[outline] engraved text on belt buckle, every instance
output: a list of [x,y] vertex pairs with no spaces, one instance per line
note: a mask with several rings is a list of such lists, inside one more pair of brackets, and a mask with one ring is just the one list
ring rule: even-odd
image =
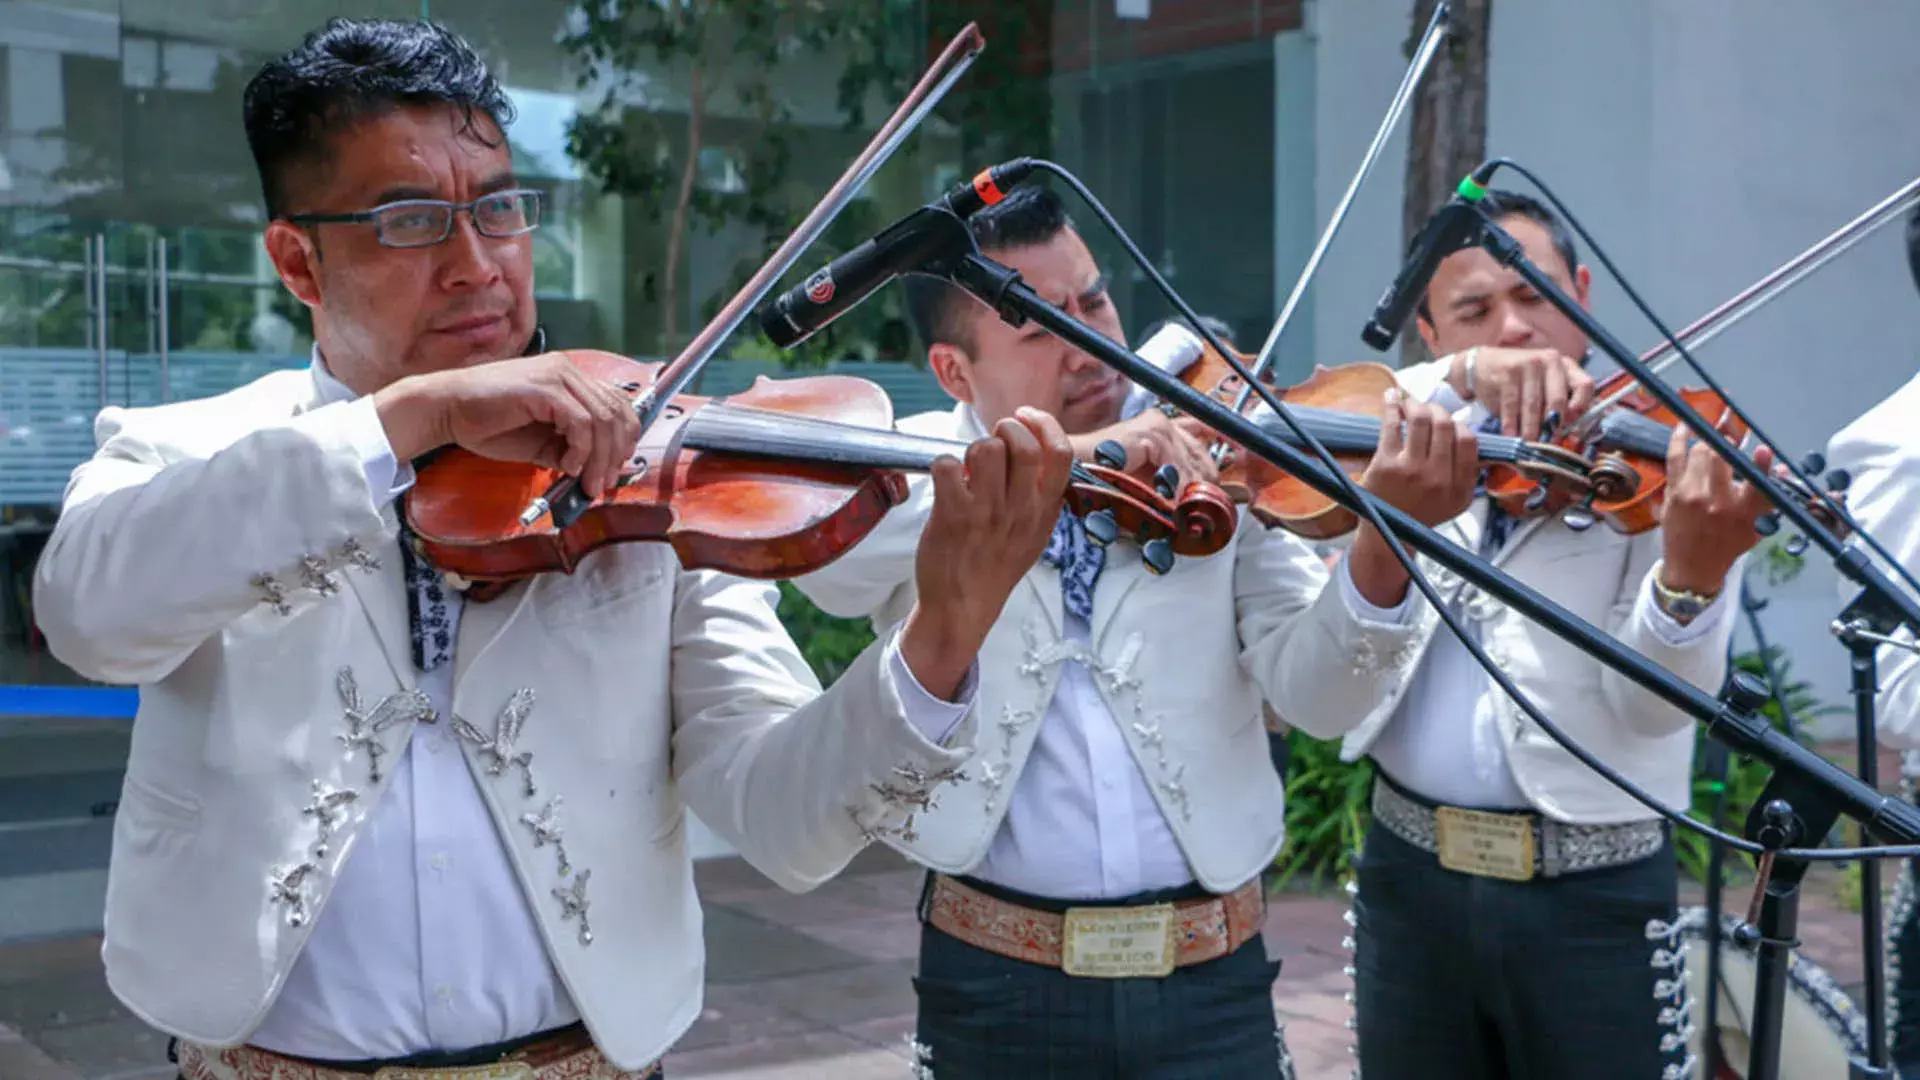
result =
[[1535,874],[1534,832],[1529,816],[1498,814],[1442,806],[1436,810],[1436,818],[1439,862],[1446,868],[1476,875],[1518,881],[1530,880]]
[[376,1071],[372,1080],[536,1080],[536,1071],[532,1065],[521,1061],[502,1061],[480,1065],[452,1068],[385,1067]]
[[1062,968],[1069,976],[1111,978],[1163,977],[1171,973],[1175,965],[1175,908],[1171,903],[1122,908],[1071,908],[1065,913]]

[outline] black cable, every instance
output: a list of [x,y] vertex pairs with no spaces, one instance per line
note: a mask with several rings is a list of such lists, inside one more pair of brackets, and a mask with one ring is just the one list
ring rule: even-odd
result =
[[[1671,821],[1754,856],[1767,851],[1759,844],[1727,834],[1668,807],[1581,747],[1553,724],[1466,632],[1372,504],[1321,443],[1295,420],[1289,409],[1226,348],[1180,295],[1169,285],[1105,207],[1070,171],[1050,161],[1036,158],[1033,165],[1060,178],[1090,207],[1162,294],[1334,475],[1409,574],[1412,582],[1433,607],[1437,615],[1494,681],[1540,728],[1577,759],[1642,804]],[[1920,856],[1920,845],[1848,849],[1782,849],[1775,852],[1777,857],[1816,861],[1847,861],[1855,858]]]
[[1609,273],[1630,300],[1649,320],[1680,357],[1759,442],[1773,450],[1775,457],[1843,524],[1878,554],[1911,589],[1920,594],[1920,582],[1869,533],[1858,525],[1843,506],[1818,485],[1808,478],[1790,456],[1782,452],[1780,445],[1760,428],[1679,341],[1676,334],[1657,316],[1571,211],[1536,174],[1510,159],[1497,158],[1488,163],[1495,168],[1507,167],[1520,174],[1541,191],[1593,251],[1595,257]]

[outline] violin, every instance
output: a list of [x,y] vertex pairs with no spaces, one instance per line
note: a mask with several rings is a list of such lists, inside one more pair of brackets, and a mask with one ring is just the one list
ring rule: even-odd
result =
[[[1287,388],[1269,384],[1299,425],[1324,445],[1345,474],[1357,482],[1371,460],[1379,441],[1386,392],[1399,386],[1394,370],[1380,363],[1363,362],[1332,368],[1320,366],[1305,380]],[[1359,516],[1298,478],[1282,472],[1256,456],[1241,451],[1215,454],[1221,464],[1219,486],[1269,527],[1281,527],[1311,540],[1325,540],[1343,535],[1357,527]],[[1478,458],[1530,483],[1558,491],[1584,484],[1588,468],[1585,459],[1570,449],[1509,436],[1477,433]],[[1201,354],[1180,375],[1185,384],[1231,407],[1245,383],[1213,347],[1203,344]],[[1291,427],[1256,397],[1248,399],[1248,417],[1275,439],[1307,449]],[[1231,441],[1220,438],[1217,448],[1231,447]],[[1253,359],[1235,352],[1245,366]]]
[[[1507,512],[1521,518],[1550,513],[1561,513],[1573,528],[1588,528],[1596,518],[1622,534],[1636,535],[1659,527],[1666,483],[1668,447],[1679,417],[1640,386],[1623,370],[1596,385],[1596,399],[1618,398],[1586,424],[1574,426],[1554,439],[1557,445],[1578,454],[1590,464],[1584,484],[1546,484],[1502,465],[1488,470],[1487,493]],[[1750,434],[1747,426],[1729,412],[1724,398],[1709,389],[1683,388],[1675,392],[1694,410],[1706,418],[1728,417],[1720,430],[1736,446]],[[1792,475],[1775,477],[1782,488],[1828,530],[1842,536],[1846,526],[1821,497]],[[1847,485],[1845,473],[1828,478],[1830,493],[1839,502]],[[1818,473],[1824,466],[1818,455],[1811,455],[1805,471]],[[1777,518],[1770,516],[1762,526],[1763,533],[1777,527]]]
[[[894,433],[890,401],[883,388],[862,378],[831,374],[775,380],[763,376],[742,393],[714,399],[681,393],[669,399],[611,488],[563,526],[551,511],[527,521],[524,508],[541,503],[563,474],[535,465],[491,459],[456,446],[445,449],[419,468],[404,508],[420,554],[445,573],[481,583],[503,583],[548,572],[571,572],[588,553],[610,544],[661,540],[673,546],[683,566],[764,579],[790,578],[820,569],[861,541],[908,492],[905,471],[926,471],[942,454],[963,458],[968,443]],[[1164,573],[1178,556],[1209,556],[1229,544],[1238,522],[1233,504],[1217,486],[1195,480],[1174,495],[1165,476],[1156,486],[1105,464],[1076,464],[1064,501],[1098,544],[1128,538],[1139,541],[1149,570]],[[654,387],[664,365],[585,350],[566,354],[586,372],[638,397]]]

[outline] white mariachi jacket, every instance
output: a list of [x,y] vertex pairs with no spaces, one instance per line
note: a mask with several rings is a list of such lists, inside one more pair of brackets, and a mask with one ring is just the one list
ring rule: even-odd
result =
[[[52,651],[84,676],[142,688],[109,871],[104,959],[113,992],[148,1024],[198,1043],[241,1044],[265,1017],[312,929],[414,726],[432,711],[416,689],[395,512],[369,492],[350,412],[371,401],[321,405],[311,371],[277,373],[221,397],[145,410],[104,409],[97,422],[98,454],[77,470],[36,575],[36,611]],[[618,1067],[637,1068],[659,1057],[701,1012],[704,958],[700,915],[682,823],[689,806],[764,872],[791,890],[818,885],[949,778],[970,753],[975,723],[970,712],[942,749],[913,730],[877,642],[824,694],[774,614],[768,585],[683,569],[667,545],[625,544],[590,555],[571,576],[550,574],[465,609],[453,677],[452,711],[488,740],[461,743],[555,966],[600,1048]]]
[[[1521,690],[1570,738],[1668,805],[1684,807],[1691,801],[1694,718],[1421,554],[1418,564],[1444,597],[1458,600],[1472,622],[1479,622],[1483,648]],[[1648,580],[1662,552],[1658,529],[1629,538],[1598,521],[1582,533],[1569,528],[1557,517],[1542,517],[1518,524],[1492,562],[1512,577],[1700,689],[1717,694],[1726,676],[1728,646],[1737,623],[1729,608],[1710,630],[1680,646],[1670,644],[1654,630]],[[1495,687],[1495,712],[1512,775],[1535,809],[1552,818],[1580,824],[1613,824],[1653,818],[1655,814],[1572,756]],[[1399,706],[1435,635],[1452,633],[1417,589],[1411,597],[1414,647],[1402,654],[1386,695],[1375,707],[1330,726],[1316,726],[1311,717],[1286,718],[1319,738],[1343,737],[1342,757],[1350,762],[1365,756]],[[1477,498],[1468,511],[1437,530],[1469,553],[1479,551],[1487,500]],[[1399,378],[1411,395],[1433,401],[1446,371],[1444,359],[1400,371]],[[1737,607],[1743,561],[1735,564],[1718,603]]]
[[[1920,375],[1841,430],[1828,444],[1827,467],[1848,470],[1851,479],[1845,505],[1855,521],[1895,558],[1908,573],[1920,578],[1920,437],[1915,434],[1916,419],[1920,419]],[[1879,648],[1876,658],[1880,687],[1876,728],[1889,745],[1907,751],[1920,749],[1920,657],[1908,648],[1890,645]],[[1851,603],[1861,588],[1843,575],[1838,578],[1842,603]],[[1899,579],[1876,554],[1873,559],[1897,583]],[[1912,633],[1903,627],[1893,636],[1911,642]]]
[[[1298,536],[1265,528],[1244,512],[1232,544],[1212,557],[1179,559],[1163,579],[1149,573],[1133,543],[1113,543],[1093,598],[1091,650],[1064,636],[1060,572],[1042,561],[1017,586],[980,653],[979,751],[959,782],[940,791],[933,807],[904,828],[883,832],[885,842],[936,871],[965,874],[983,858],[998,831],[1067,659],[1085,662],[1199,884],[1220,894],[1241,886],[1272,861],[1285,840],[1283,790],[1271,762],[1262,705],[1270,700],[1282,715],[1330,727],[1367,712],[1386,690],[1395,657],[1410,638],[1409,628],[1357,622],[1321,559]],[[913,553],[932,506],[931,484],[923,477],[914,479],[908,501],[892,510],[870,536],[835,563],[793,583],[826,611],[844,617],[868,616],[882,633],[905,617],[914,601]],[[984,430],[965,404],[901,420],[899,431],[971,441]]]

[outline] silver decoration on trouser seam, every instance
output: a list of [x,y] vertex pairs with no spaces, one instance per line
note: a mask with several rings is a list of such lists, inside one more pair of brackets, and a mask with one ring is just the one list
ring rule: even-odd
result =
[[[1657,853],[1666,842],[1659,819],[1612,825],[1588,825],[1564,823],[1538,815],[1532,816],[1539,876],[1550,878],[1578,872],[1634,863]],[[1435,810],[1419,804],[1384,783],[1374,784],[1371,803],[1374,820],[1399,838],[1432,854],[1439,851]]]
[[286,920],[289,926],[297,929],[304,925],[308,917],[307,877],[318,869],[314,863],[304,861],[296,865],[275,871],[270,880],[272,902],[287,905]]
[[558,813],[563,800],[561,796],[557,795],[551,797],[538,815],[530,812],[522,815],[521,821],[532,829],[534,836],[534,845],[537,850],[551,842],[556,848],[558,856],[558,874],[564,878],[571,874],[571,866],[563,841],[563,830],[558,821]]
[[1678,1052],[1685,1054],[1681,1063],[1665,1065],[1660,1080],[1691,1080],[1699,1063],[1691,1045],[1697,1030],[1694,1019],[1694,1003],[1691,997],[1686,971],[1686,958],[1692,945],[1685,935],[1687,923],[1683,917],[1671,923],[1658,919],[1650,919],[1645,926],[1645,939],[1656,944],[1650,960],[1650,968],[1669,973],[1655,980],[1653,994],[1660,1007],[1656,1025],[1662,1029],[1659,1044],[1662,1055]]
[[517,765],[522,769],[525,785],[525,795],[529,798],[536,797],[537,791],[531,768],[532,752],[515,752],[517,739],[534,703],[535,697],[532,688],[522,688],[515,691],[496,720],[494,734],[490,736],[484,735],[470,723],[455,714],[452,723],[457,736],[478,747],[478,752],[491,758],[486,770],[489,776],[499,776],[510,765]]
[[577,917],[580,922],[579,940],[583,946],[593,943],[593,937],[588,918],[589,900],[585,894],[592,870],[583,868],[572,880],[571,885],[565,888],[553,888],[552,893],[562,904],[562,921],[569,921]]
[[351,789],[337,789],[316,777],[311,783],[311,801],[302,811],[303,816],[314,817],[319,837],[311,849],[315,857],[323,860],[327,857],[330,838],[335,828],[341,808],[357,800],[357,792]]
[[1275,1034],[1280,1080],[1297,1080],[1296,1068],[1286,1041],[1286,1030],[1284,1022],[1276,1022]]
[[1354,1041],[1350,1041],[1348,1049],[1355,1062],[1351,1075],[1352,1080],[1359,1080],[1361,1073],[1360,1057],[1357,1045],[1357,898],[1359,889],[1356,877],[1352,877],[1344,885],[1344,890],[1349,899],[1344,918],[1349,930],[1342,940],[1342,949],[1348,957],[1342,969],[1350,984],[1350,988],[1344,996],[1352,1010],[1346,1025],[1354,1034]]
[[430,697],[418,689],[397,690],[379,701],[370,711],[365,708],[350,667],[341,667],[336,678],[338,691],[343,701],[348,732],[337,737],[346,748],[349,758],[356,749],[364,749],[369,762],[370,782],[377,784],[381,781],[380,759],[388,752],[379,739],[379,733],[399,722],[433,722],[436,716]]
[[904,1036],[910,1050],[911,1064],[910,1074],[913,1080],[936,1080],[932,1065],[932,1049],[917,1039],[912,1032]]

